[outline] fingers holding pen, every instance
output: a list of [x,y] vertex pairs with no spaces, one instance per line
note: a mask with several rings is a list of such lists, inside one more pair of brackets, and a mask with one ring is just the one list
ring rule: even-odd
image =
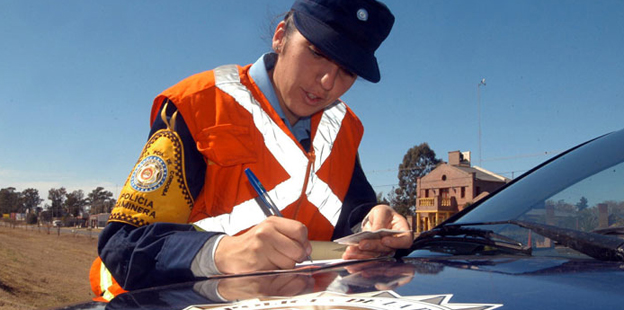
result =
[[312,250],[311,244],[308,239],[308,231],[306,226],[299,222],[294,220],[272,216],[265,220],[266,225],[264,229],[258,232],[259,237],[265,240],[271,240],[270,245],[275,255],[269,255],[268,259],[281,269],[290,268],[294,267],[294,263],[301,262],[305,260]]
[[215,254],[215,262],[219,270],[224,273],[236,273],[275,269],[286,269],[293,268],[297,262],[303,261],[311,252],[311,245],[307,237],[307,228],[299,222],[291,219],[272,216],[239,236],[227,236],[223,238],[217,247]]

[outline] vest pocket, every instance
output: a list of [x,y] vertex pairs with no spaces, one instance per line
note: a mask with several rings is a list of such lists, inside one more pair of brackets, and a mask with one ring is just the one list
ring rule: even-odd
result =
[[224,125],[218,125],[203,129],[197,137],[197,149],[209,160],[220,166],[230,166],[239,164],[257,162],[256,146],[250,132],[248,127],[226,124]]

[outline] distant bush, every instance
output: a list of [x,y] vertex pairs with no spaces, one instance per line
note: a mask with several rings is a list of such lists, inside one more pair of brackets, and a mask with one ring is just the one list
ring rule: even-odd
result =
[[26,219],[26,223],[29,224],[37,224],[38,220],[37,216],[35,214],[31,213],[27,215]]

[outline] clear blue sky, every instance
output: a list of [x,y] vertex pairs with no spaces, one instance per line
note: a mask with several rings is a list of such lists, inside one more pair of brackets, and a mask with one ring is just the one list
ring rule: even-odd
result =
[[[624,127],[624,0],[568,1],[553,0],[503,1],[386,0],[396,17],[394,29],[377,54],[383,79],[376,85],[360,79],[343,98],[362,119],[366,132],[359,151],[363,167],[376,191],[387,193],[397,182],[397,168],[408,148],[426,141],[443,161],[450,150],[472,151],[473,165],[482,157],[482,168],[513,178],[561,151],[593,137]],[[152,99],[163,90],[185,77],[226,63],[249,64],[270,48],[271,18],[288,10],[292,0],[154,1],[102,1],[86,0],[42,1],[0,0],[0,188],[12,186],[20,190],[35,187],[45,199],[50,188],[83,189],[86,193],[101,185],[117,195],[141,151],[149,130],[149,113]],[[480,89],[481,122],[477,121]],[[485,77],[487,86],[477,86]],[[483,133],[479,144],[479,122]]]

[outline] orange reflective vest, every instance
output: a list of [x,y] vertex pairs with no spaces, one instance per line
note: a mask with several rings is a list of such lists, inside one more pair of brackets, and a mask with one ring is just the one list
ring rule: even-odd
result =
[[118,295],[126,292],[117,282],[104,265],[98,256],[92,264],[89,275],[91,287],[96,297],[92,299],[95,301],[107,302],[111,300]]
[[[342,102],[338,101],[311,117],[311,148],[306,152],[301,146],[248,74],[251,65],[244,67],[229,65],[194,75],[166,90],[154,100],[150,123],[160,116],[162,103],[168,100],[177,107],[207,164],[204,187],[189,210],[187,201],[181,202],[174,219],[168,217],[163,220],[178,222],[180,218],[187,218],[187,223],[192,223],[207,231],[219,231],[231,235],[239,234],[264,220],[265,216],[255,199],[257,194],[245,176],[244,169],[249,168],[255,173],[285,217],[298,220],[307,226],[309,240],[330,240],[342,209],[342,203],[349,187],[363,130],[361,123],[352,111]],[[158,201],[143,193],[132,192],[132,187],[125,188],[110,219],[139,226],[151,220],[148,213],[141,214],[140,209],[123,206],[124,201],[151,206],[158,215]],[[92,268],[92,276],[97,269],[99,278],[92,277],[91,281],[96,295],[107,294],[107,290],[100,285],[115,281],[98,258]],[[164,221],[156,216],[153,221]],[[134,172],[140,170],[138,164]],[[105,275],[111,278],[102,280]]]
[[304,150],[248,75],[249,66],[243,67],[228,65],[193,76],[168,89],[156,98],[152,111],[152,121],[157,117],[162,103],[167,99],[174,103],[182,115],[200,151],[206,159],[207,167],[204,186],[191,211],[189,221],[208,231],[221,231],[231,235],[240,233],[261,222],[265,217],[255,199],[257,195],[243,172],[248,167],[255,173],[285,217],[298,220],[307,226],[310,240],[330,240],[341,211],[342,203],[349,187],[359,145],[363,132],[361,122],[344,103],[339,101],[311,117],[311,145],[309,153]]

